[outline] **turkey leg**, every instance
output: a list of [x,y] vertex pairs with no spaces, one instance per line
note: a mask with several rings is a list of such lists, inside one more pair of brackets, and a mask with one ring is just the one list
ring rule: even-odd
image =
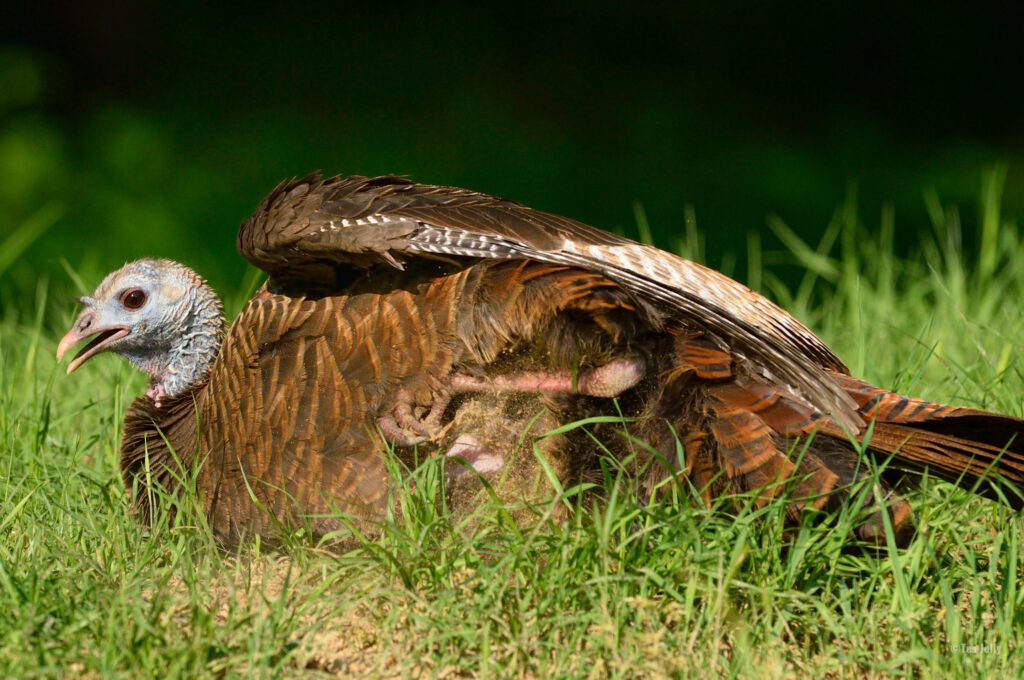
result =
[[404,389],[400,388],[396,393],[394,409],[377,420],[383,434],[397,445],[409,446],[427,441],[437,434],[441,419],[452,397],[461,393],[514,391],[559,394],[576,394],[597,397],[611,398],[638,384],[644,375],[644,362],[637,358],[614,360],[601,366],[577,371],[527,371],[481,378],[456,372],[447,377],[426,416],[420,417],[414,411],[414,404]]

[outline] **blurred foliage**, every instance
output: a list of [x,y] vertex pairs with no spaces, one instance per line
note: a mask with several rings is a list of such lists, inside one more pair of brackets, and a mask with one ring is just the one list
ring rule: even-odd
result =
[[[14,7],[0,29],[0,242],[22,248],[0,275],[0,307],[35,293],[41,271],[70,289],[62,259],[75,271],[101,273],[142,255],[162,255],[192,264],[225,293],[240,286],[246,267],[233,251],[237,225],[278,181],[317,169],[340,174],[400,173],[425,182],[459,185],[501,195],[637,238],[643,237],[635,216],[645,215],[654,244],[676,250],[694,219],[705,238],[707,262],[741,278],[750,270],[743,253],[747,233],[759,232],[767,263],[785,248],[768,224],[777,215],[801,240],[817,242],[854,185],[862,214],[896,214],[896,252],[909,250],[933,222],[925,194],[961,206],[965,248],[979,242],[984,219],[976,200],[985,168],[1008,167],[1000,187],[1005,214],[1024,216],[1024,97],[1012,84],[1022,60],[1003,40],[1018,24],[993,2],[965,10],[940,4],[927,15],[887,4],[847,11],[816,5],[726,3],[620,6],[610,3],[525,7],[519,12],[467,5],[429,6],[397,2],[378,8],[313,3],[293,12],[134,2],[112,5],[86,0],[57,12]],[[794,284],[800,272],[779,274]]]

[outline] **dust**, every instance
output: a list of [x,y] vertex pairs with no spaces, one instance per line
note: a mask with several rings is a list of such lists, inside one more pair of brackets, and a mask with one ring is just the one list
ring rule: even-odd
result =
[[[482,473],[466,467],[469,463],[458,460],[458,451],[450,455],[446,467],[449,497],[456,519],[464,519],[476,513],[492,510],[496,502],[522,527],[535,522],[542,511],[548,511],[558,492],[551,478],[560,484],[566,477],[569,468],[564,436],[556,435],[546,436],[560,424],[542,395],[528,393],[496,393],[473,395],[460,403],[448,431],[448,452],[452,442],[469,437],[491,459],[499,458],[504,462],[499,469]],[[555,517],[547,516],[558,521],[564,519],[564,505],[558,504],[554,512]]]
[[[407,677],[410,665],[402,650],[406,647],[396,635],[381,632],[382,607],[364,592],[351,592],[351,583],[346,584],[336,571],[303,567],[284,556],[245,558],[227,558],[222,568],[201,574],[172,573],[165,582],[143,589],[142,598],[148,602],[159,600],[162,608],[161,629],[167,631],[188,630],[194,620],[196,607],[203,608],[211,618],[222,644],[238,653],[238,659],[230,663],[232,671],[244,674],[258,669],[247,669],[245,658],[252,644],[251,632],[255,621],[276,621],[288,632],[275,642],[262,641],[271,656],[288,654],[285,677],[323,677],[323,672],[338,677]],[[392,594],[386,607],[402,606],[401,598]],[[285,621],[280,620],[282,610],[290,612]],[[324,597],[333,591],[341,597]]]

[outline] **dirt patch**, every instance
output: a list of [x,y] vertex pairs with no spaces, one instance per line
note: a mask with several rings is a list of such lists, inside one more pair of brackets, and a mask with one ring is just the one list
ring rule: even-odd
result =
[[[562,482],[566,477],[567,467],[564,436],[543,436],[560,425],[540,395],[526,393],[477,394],[461,403],[448,431],[448,441],[455,442],[469,438],[488,460],[501,459],[500,468],[481,472],[454,459],[461,457],[458,451],[451,452],[446,468],[449,496],[457,519],[471,516],[475,512],[493,509],[496,502],[512,515],[517,524],[524,526],[537,520],[537,506],[545,505],[557,493],[548,475]],[[564,515],[562,506],[557,506],[557,514]]]

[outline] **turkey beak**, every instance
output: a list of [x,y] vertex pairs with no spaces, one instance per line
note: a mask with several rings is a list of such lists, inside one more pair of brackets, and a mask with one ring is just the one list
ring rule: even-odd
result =
[[130,331],[122,326],[114,326],[102,327],[97,324],[98,314],[92,310],[86,310],[78,318],[69,332],[61,340],[56,351],[56,358],[59,363],[63,357],[76,343],[91,337],[96,336],[93,340],[75,355],[67,369],[67,374],[71,374],[90,358],[106,350],[109,344],[128,335]]

